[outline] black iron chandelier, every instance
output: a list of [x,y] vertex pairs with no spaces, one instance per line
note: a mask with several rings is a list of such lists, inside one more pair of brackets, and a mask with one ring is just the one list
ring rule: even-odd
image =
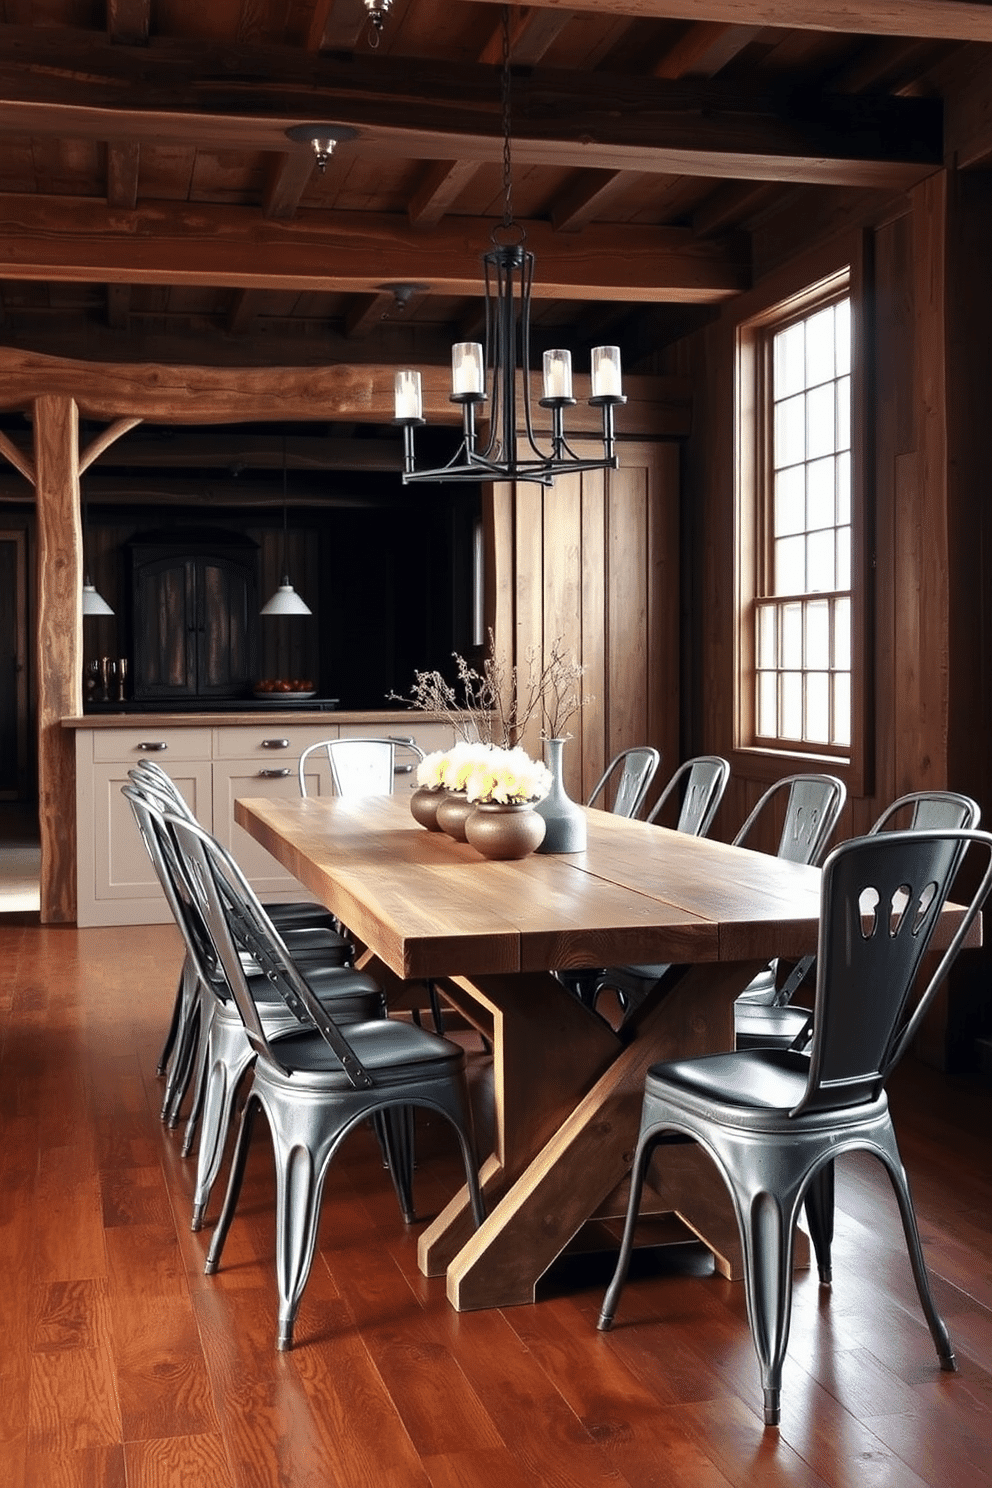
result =
[[[615,408],[627,401],[622,391],[620,349],[615,346],[598,346],[591,351],[591,405],[602,410],[602,455],[586,459],[571,448],[565,436],[564,409],[574,405],[571,352],[561,348],[543,354],[543,396],[539,401],[551,414],[550,450],[541,449],[533,427],[530,376],[530,303],[535,256],[524,247],[525,231],[513,218],[511,156],[509,7],[504,5],[502,73],[503,171],[504,214],[492,233],[493,248],[483,255],[485,290],[485,342],[459,342],[452,349],[452,402],[462,406],[462,440],[450,462],[435,469],[416,468],[413,431],[424,424],[421,373],[410,369],[395,373],[395,423],[403,428],[404,450],[403,482],[434,481],[530,481],[551,486],[558,475],[619,467],[615,447]],[[490,404],[486,443],[481,442],[477,416],[486,402]],[[522,425],[518,422],[517,367],[522,371]]]

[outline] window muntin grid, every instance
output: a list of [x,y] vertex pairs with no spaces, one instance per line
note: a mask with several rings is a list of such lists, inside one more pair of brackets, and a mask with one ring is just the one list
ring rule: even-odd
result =
[[767,500],[764,596],[756,600],[755,729],[758,741],[842,750],[851,747],[852,682],[851,567],[851,358],[850,299],[842,297],[771,333],[768,338],[767,387],[769,492]]

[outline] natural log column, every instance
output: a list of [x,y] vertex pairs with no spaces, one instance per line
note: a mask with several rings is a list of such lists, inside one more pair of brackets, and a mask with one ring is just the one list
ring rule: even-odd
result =
[[41,855],[40,909],[42,923],[72,923],[76,914],[75,762],[72,735],[61,728],[61,718],[82,713],[82,537],[80,517],[78,454],[78,407],[71,397],[42,395],[34,401],[34,422],[38,551],[38,596],[37,659],[39,743],[38,772]]

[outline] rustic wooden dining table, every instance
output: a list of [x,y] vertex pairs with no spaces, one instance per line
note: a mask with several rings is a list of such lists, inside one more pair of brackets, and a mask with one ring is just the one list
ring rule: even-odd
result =
[[[586,851],[504,862],[484,860],[472,847],[415,825],[405,795],[383,797],[237,800],[234,818],[348,926],[365,951],[361,963],[380,977],[391,1000],[414,980],[434,979],[445,997],[493,1041],[494,1146],[481,1165],[489,1214],[474,1232],[464,1190],[428,1225],[419,1240],[418,1263],[428,1276],[446,1273],[449,1300],[458,1310],[531,1302],[539,1278],[591,1217],[604,1213],[628,1173],[636,1138],[645,1072],[653,1062],[733,1047],[733,999],[772,956],[798,957],[816,948],[821,873],[766,855],[590,810]],[[552,970],[646,962],[685,966],[681,979],[646,1002],[621,1033],[584,1005],[552,975]],[[688,1170],[676,1162],[671,1193],[658,1187],[656,1207],[674,1213],[710,1246],[724,1275],[740,1275],[739,1245],[733,1215],[716,1175]]]

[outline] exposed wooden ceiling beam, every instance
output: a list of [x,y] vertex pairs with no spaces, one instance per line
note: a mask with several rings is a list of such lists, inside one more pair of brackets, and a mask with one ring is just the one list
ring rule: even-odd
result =
[[[564,8],[639,19],[648,18],[717,21],[794,29],[987,41],[992,40],[992,9],[986,0],[821,0],[725,0],[528,0],[536,8],[557,10]],[[482,0],[482,3],[501,4],[504,0]]]
[[[386,58],[315,58],[297,49],[211,48],[155,43],[142,50],[114,46],[86,31],[60,32],[57,44],[45,28],[0,27],[0,133],[142,141],[180,140],[188,145],[284,150],[286,125],[321,114],[358,129],[359,138],[338,151],[360,150],[365,159],[400,155],[427,160],[499,160],[502,142],[497,68]],[[583,73],[535,71],[514,82],[514,162],[519,165],[549,165],[905,189],[942,163],[941,104],[936,100],[758,91],[728,84],[597,74],[594,92]],[[69,38],[80,43],[72,77],[63,65]]]
[[[141,437],[120,443],[120,435],[129,431],[119,427],[117,435],[86,462],[91,466],[98,457],[100,472],[123,469],[160,471],[169,470],[224,470],[230,472],[268,471],[280,473],[284,462],[288,471],[318,473],[334,469],[375,468],[395,468],[400,435],[391,440],[291,434],[287,436],[252,432],[239,435],[217,433],[202,434],[186,429],[164,432],[152,425],[143,425]],[[12,454],[28,465],[33,457],[30,434],[21,437],[3,436]]]
[[298,148],[275,157],[267,180],[262,204],[264,216],[272,220],[290,220],[294,215],[315,167],[316,157],[310,150]]
[[[411,200],[408,211],[411,223],[416,226],[431,226],[440,221],[479,169],[478,161],[434,161],[424,174]],[[509,42],[511,55],[517,65],[533,65],[539,62],[571,17],[571,12],[566,10],[556,12],[517,9],[511,13]],[[503,29],[501,24],[493,28],[477,59],[481,63],[494,65],[502,62]]]
[[107,147],[107,205],[130,210],[136,206],[138,191],[140,159],[140,145],[135,142],[113,141]]
[[131,296],[132,291],[130,284],[107,284],[107,323],[114,330],[127,330],[129,323]]
[[747,46],[758,30],[756,26],[735,25],[706,21],[690,25],[680,38],[666,51],[652,70],[654,77],[674,79],[685,77],[713,77]]
[[583,229],[599,215],[634,182],[642,177],[637,172],[584,171],[575,176],[558,195],[551,205],[550,214],[553,225],[558,232],[577,232]]
[[[92,283],[176,284],[372,293],[393,282],[423,282],[433,294],[473,296],[481,292],[481,250],[488,241],[491,221],[461,218],[433,230],[428,238],[410,234],[403,218],[384,214],[341,213],[285,224],[268,223],[247,208],[154,203],[125,214],[79,198],[0,196],[0,277]],[[628,226],[620,254],[612,228],[592,225],[581,238],[555,234],[547,222],[526,222],[527,244],[536,253],[539,269],[533,289],[534,298],[715,302],[739,292],[748,282],[747,266],[717,243],[699,243],[687,229]]]
[[106,0],[107,32],[116,42],[131,45],[143,45],[148,42],[150,27],[151,0]]

